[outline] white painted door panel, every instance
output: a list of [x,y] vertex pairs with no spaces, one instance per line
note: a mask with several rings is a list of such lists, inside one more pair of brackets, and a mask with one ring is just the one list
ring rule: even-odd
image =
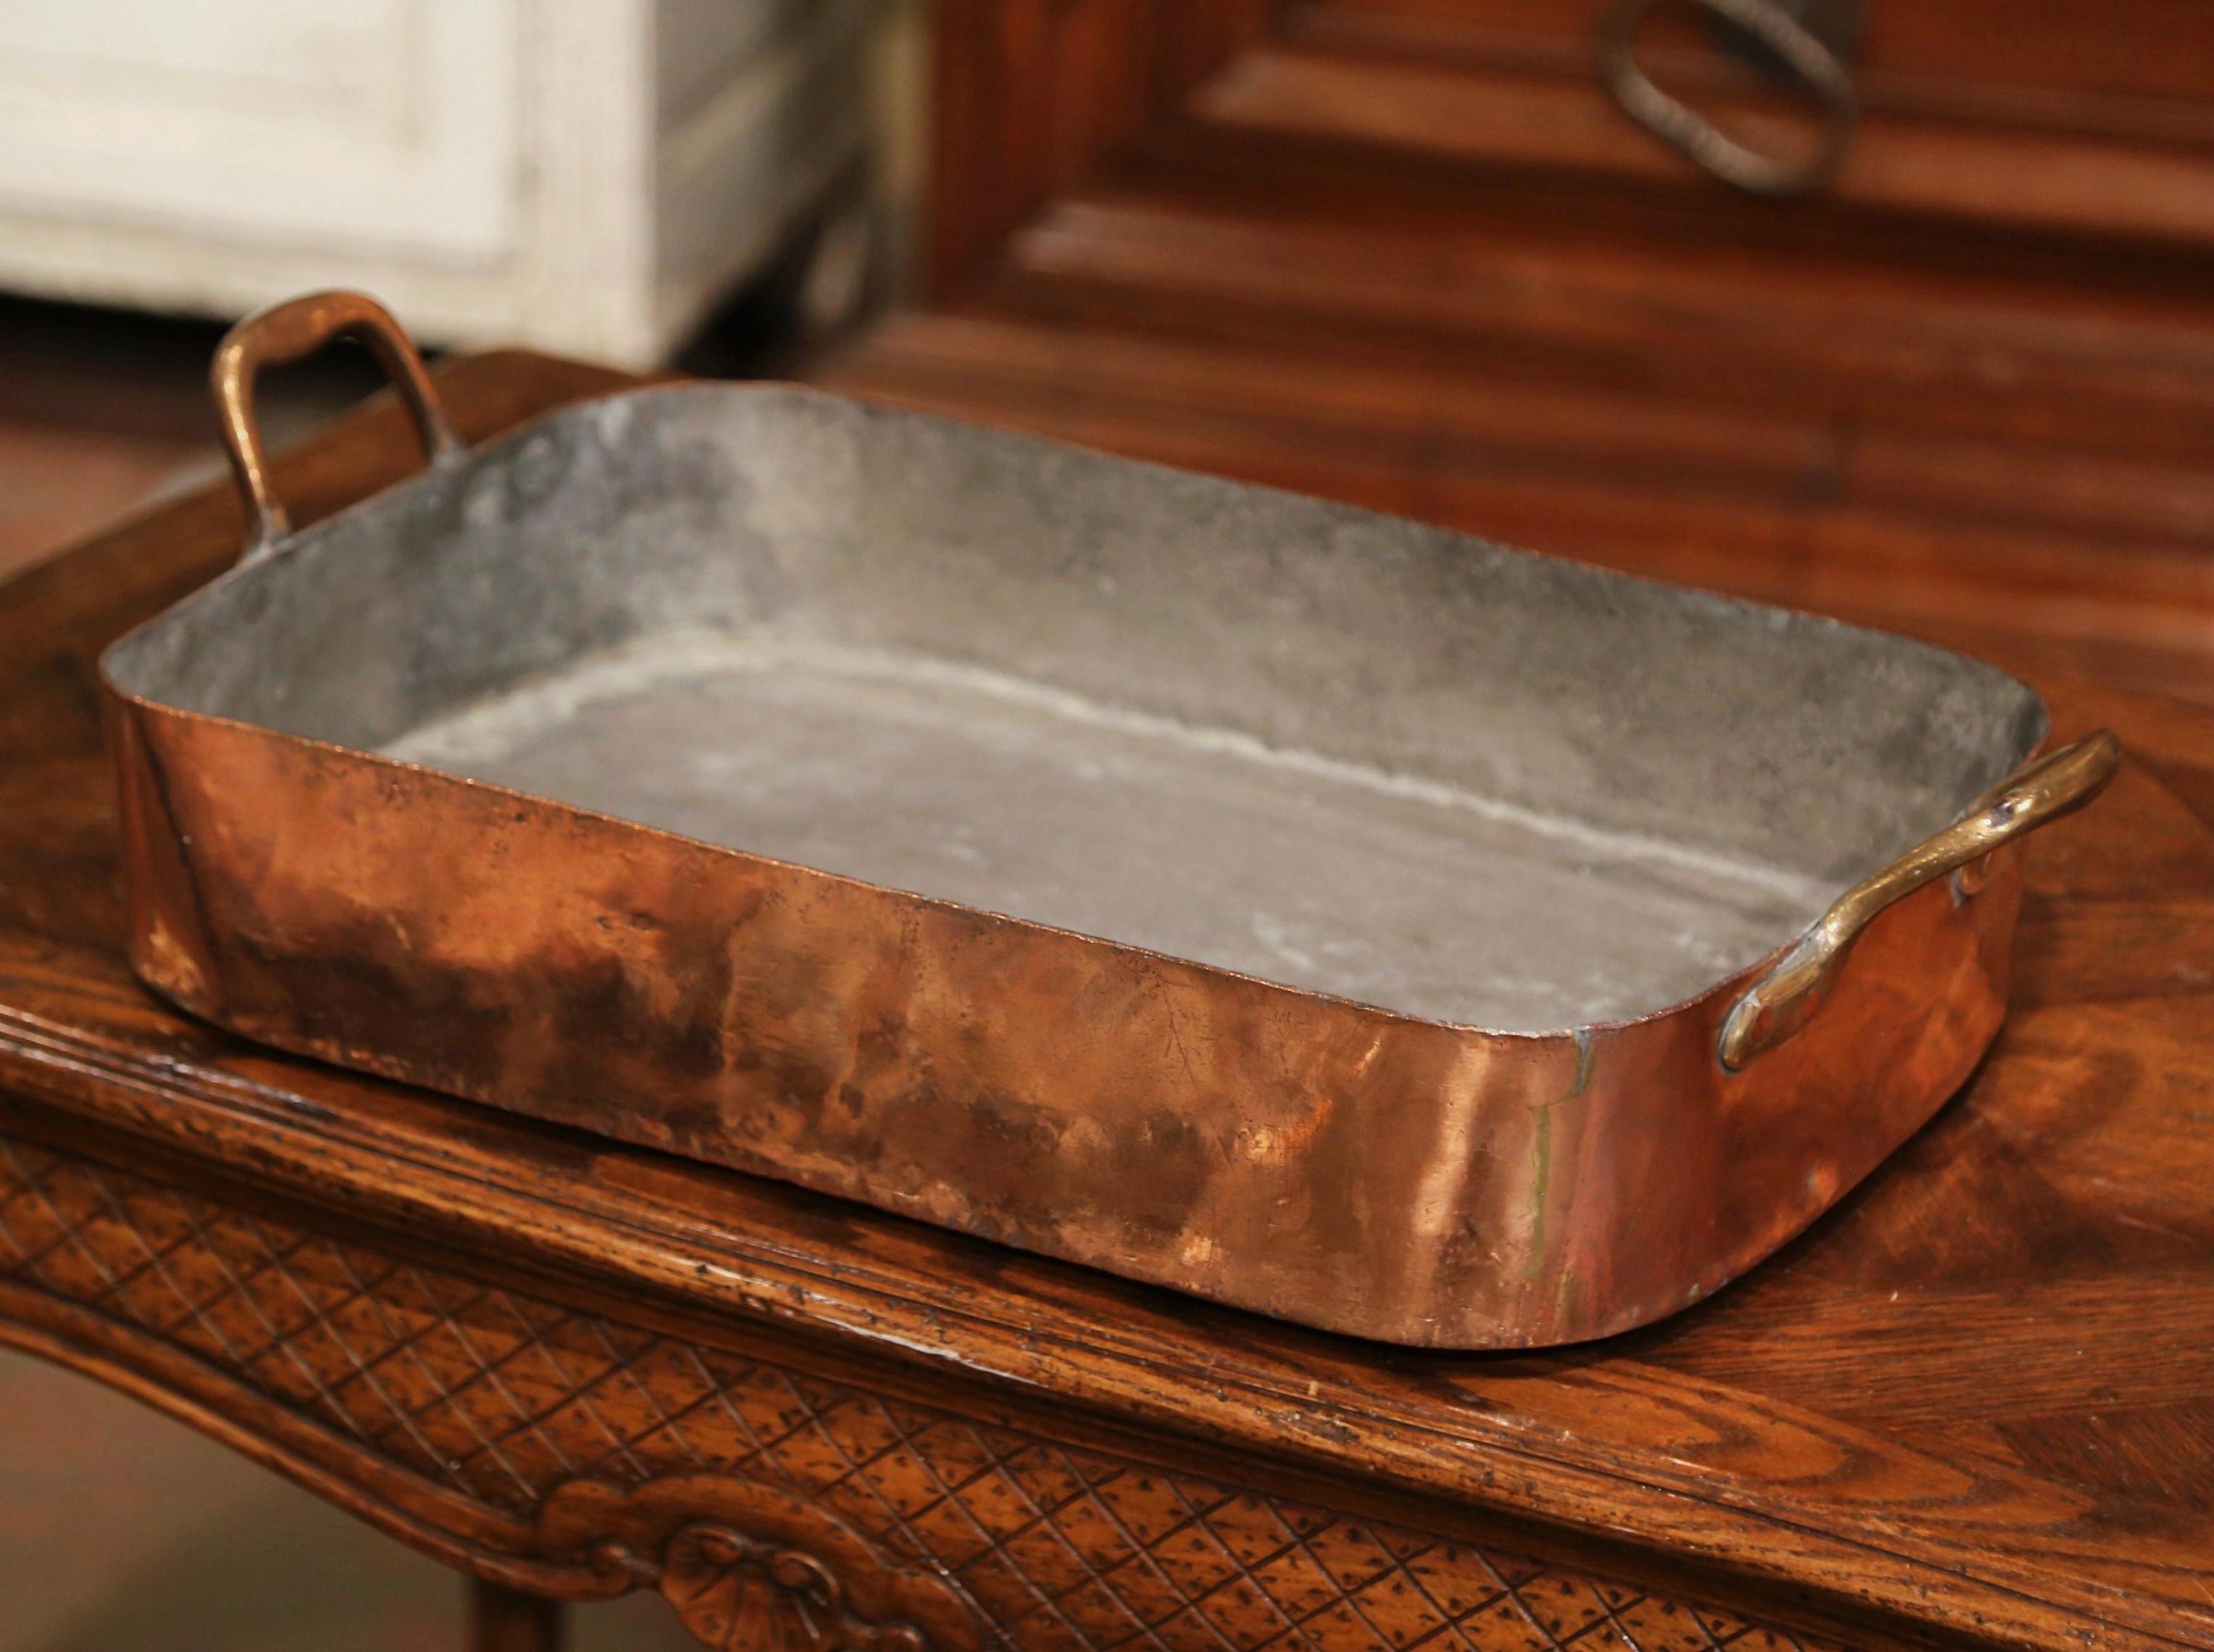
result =
[[516,0],[205,0],[166,4],[150,0],[0,0],[0,205],[291,242],[396,248],[467,259],[495,255],[512,242],[518,150]]

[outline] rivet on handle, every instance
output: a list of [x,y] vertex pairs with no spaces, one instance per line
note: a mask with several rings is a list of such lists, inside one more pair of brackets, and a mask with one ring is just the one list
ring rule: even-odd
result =
[[441,407],[422,359],[406,332],[383,306],[364,294],[328,291],[303,297],[252,314],[232,327],[217,347],[210,373],[224,446],[253,522],[242,560],[260,557],[291,532],[290,517],[273,491],[266,452],[254,416],[254,382],[262,368],[300,359],[340,337],[357,337],[374,352],[407,408],[429,462],[442,463],[466,451]]

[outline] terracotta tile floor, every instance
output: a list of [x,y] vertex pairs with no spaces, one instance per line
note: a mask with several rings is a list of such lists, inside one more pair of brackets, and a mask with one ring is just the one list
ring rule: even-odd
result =
[[[68,1373],[0,1349],[0,1652],[459,1652],[465,1641],[462,1590],[455,1575],[161,1415]],[[217,328],[0,301],[0,578],[144,503],[151,494],[205,478],[219,462],[205,406],[205,369]],[[572,1643],[575,1652],[670,1652],[694,1645],[657,1598],[580,1607]],[[314,421],[367,387],[365,373],[339,364],[290,372],[283,393],[292,425]]]

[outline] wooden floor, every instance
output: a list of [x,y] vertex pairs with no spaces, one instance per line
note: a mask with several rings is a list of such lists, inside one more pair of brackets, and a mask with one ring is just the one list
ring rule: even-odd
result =
[[[222,330],[217,324],[8,298],[0,299],[0,578],[171,491],[199,483],[219,470],[222,463],[206,389],[207,364]],[[286,371],[270,398],[278,439],[319,422],[375,386],[374,373],[340,355]]]
[[[213,432],[177,395],[194,375],[177,352],[180,329],[46,305],[0,302],[0,577],[110,520],[201,459],[212,456]],[[134,364],[127,356],[134,340],[150,346]],[[73,372],[69,358],[81,350],[83,368]]]

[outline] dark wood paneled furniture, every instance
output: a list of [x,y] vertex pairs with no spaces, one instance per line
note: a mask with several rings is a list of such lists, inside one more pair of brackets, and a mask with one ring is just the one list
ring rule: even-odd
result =
[[[2031,848],[2014,1018],[1977,1080],[1868,1184],[1785,1253],[1693,1312],[1614,1343],[1531,1358],[1420,1355],[1305,1333],[802,1194],[261,1051],[179,1016],[137,986],[125,964],[113,809],[92,682],[99,647],[224,567],[243,525],[225,487],[174,504],[20,578],[0,594],[0,1337],[148,1400],[479,1579],[481,1647],[545,1649],[557,1625],[535,1600],[657,1588],[710,1646],[1346,1652],[1605,1649],[2214,1646],[2214,714],[2054,678],[2061,733],[2109,723],[2132,752],[2108,798]],[[410,437],[388,402],[279,462],[282,493],[311,518],[391,480],[414,462]],[[442,377],[457,425],[474,438],[619,381],[596,369],[506,354],[457,362]]]
[[[1867,0],[1860,132],[1834,188],[1801,202],[1757,200],[1709,179],[1630,121],[1597,83],[1594,39],[1614,0],[942,0],[927,308],[882,331],[828,376],[865,393],[1355,500],[1569,555],[1911,632],[2036,673],[2060,670],[2214,704],[2214,23],[2201,0]],[[1702,45],[1689,0],[1667,0],[1648,56],[1657,72],[1711,108],[1722,95],[1716,52]]]

